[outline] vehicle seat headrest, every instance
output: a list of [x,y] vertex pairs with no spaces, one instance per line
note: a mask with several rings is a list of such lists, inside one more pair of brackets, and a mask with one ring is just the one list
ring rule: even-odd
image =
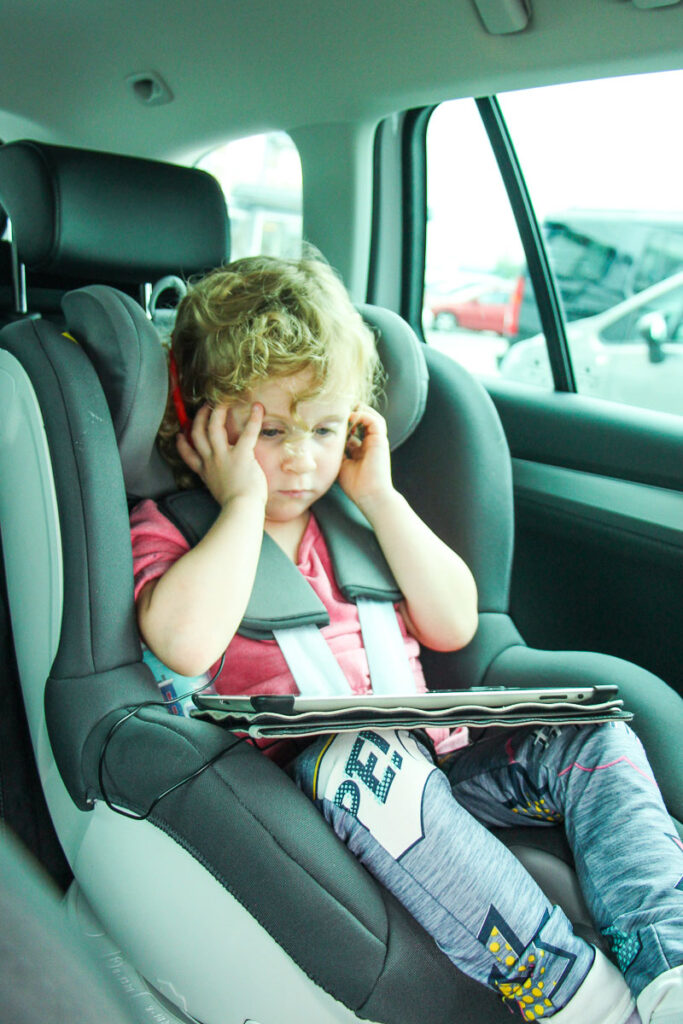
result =
[[124,293],[105,285],[91,285],[68,293],[61,299],[70,335],[80,344],[95,367],[109,406],[121,459],[126,490],[129,495],[139,497],[157,497],[176,489],[172,472],[155,445],[156,436],[165,410],[168,391],[167,359],[156,330],[140,305]]
[[216,180],[204,171],[155,161],[29,141],[17,141],[0,146],[0,202],[10,219],[19,258],[29,269],[95,281],[130,283],[151,282],[167,274],[191,275],[211,269],[229,259],[229,231],[225,198]]
[[[158,497],[175,489],[170,469],[156,449],[155,438],[166,407],[168,391],[168,376],[166,355],[156,330],[141,307],[130,297],[108,286],[92,285],[67,293],[61,300],[70,334],[83,348],[98,373],[110,410],[121,458],[126,491],[133,496]],[[425,407],[428,380],[426,364],[420,344],[411,328],[395,312],[364,304],[358,308],[365,320],[375,330],[380,358],[387,375],[385,408],[390,444],[393,450],[409,437],[419,422]]]
[[380,407],[386,420],[391,451],[399,447],[414,432],[422,417],[426,405],[428,388],[428,371],[422,344],[406,321],[392,311],[382,307],[365,304],[356,307],[365,321],[373,329],[376,336],[379,356],[386,375],[385,392],[386,400]]

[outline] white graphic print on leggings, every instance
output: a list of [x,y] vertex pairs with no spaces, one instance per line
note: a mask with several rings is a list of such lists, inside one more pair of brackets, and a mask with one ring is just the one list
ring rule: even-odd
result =
[[423,838],[422,801],[427,779],[436,768],[410,733],[403,731],[397,733],[392,730],[364,730],[359,733],[338,734],[325,750],[318,764],[316,798],[329,801],[353,815],[396,861]]

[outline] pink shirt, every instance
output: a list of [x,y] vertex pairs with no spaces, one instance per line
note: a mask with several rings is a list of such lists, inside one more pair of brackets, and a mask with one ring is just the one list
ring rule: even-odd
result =
[[[299,547],[297,566],[326,608],[331,622],[320,630],[346,676],[352,693],[363,694],[372,692],[356,606],[344,598],[336,583],[327,546],[315,518],[312,514]],[[248,694],[299,693],[280,649],[275,640],[254,640],[236,634],[227,649],[224,666],[214,684],[217,693]],[[146,500],[135,506],[131,514],[131,535],[133,552],[135,600],[146,583],[161,576],[180,557],[189,550],[189,544],[180,532],[159,510],[153,501]],[[419,657],[419,644],[407,631],[401,615],[396,613],[418,692],[427,690]],[[429,730],[439,752],[444,753],[466,743],[466,730],[455,730],[453,734],[446,728]],[[218,662],[211,669],[211,675],[218,667]]]

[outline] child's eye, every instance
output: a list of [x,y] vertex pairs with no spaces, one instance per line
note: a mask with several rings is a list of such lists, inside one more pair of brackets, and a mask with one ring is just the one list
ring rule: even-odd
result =
[[315,432],[316,436],[321,437],[325,437],[332,436],[335,432],[334,428],[322,426],[315,428]]
[[263,427],[260,432],[260,435],[265,438],[275,438],[281,435],[284,432],[280,429],[275,427]]

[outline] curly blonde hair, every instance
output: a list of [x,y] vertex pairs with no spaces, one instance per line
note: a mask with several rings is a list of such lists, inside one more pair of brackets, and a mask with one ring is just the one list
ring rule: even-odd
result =
[[[245,400],[253,388],[268,379],[292,376],[306,371],[311,382],[305,392],[297,395],[294,405],[332,389],[351,394],[354,403],[376,403],[381,393],[382,375],[373,333],[353,306],[344,285],[320,254],[309,249],[299,261],[262,256],[244,258],[214,270],[193,284],[179,305],[171,338],[171,349],[177,368],[181,396],[190,420],[204,403],[213,406]],[[196,485],[197,479],[178,456],[175,441],[180,426],[169,388],[169,400],[158,436],[159,446],[181,487]]]

